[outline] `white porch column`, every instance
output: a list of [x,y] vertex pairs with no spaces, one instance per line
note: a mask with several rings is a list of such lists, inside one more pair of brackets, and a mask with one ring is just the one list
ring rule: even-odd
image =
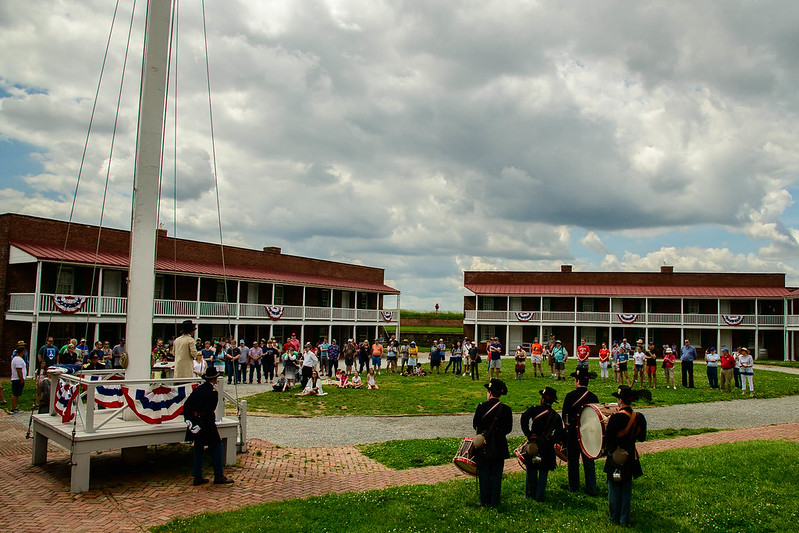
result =
[[759,310],[758,299],[755,299],[755,338],[754,345],[755,343],[754,349],[753,358],[757,359],[759,355]]
[[37,262],[33,309],[33,319],[31,327],[31,334],[29,348],[29,354],[28,377],[34,376],[38,366],[37,360],[38,350],[39,315],[41,294],[41,272],[42,268],[41,261]]
[[195,312],[195,319],[199,319],[200,315],[200,311],[201,287],[201,280],[202,278],[198,276],[197,281],[196,303]]

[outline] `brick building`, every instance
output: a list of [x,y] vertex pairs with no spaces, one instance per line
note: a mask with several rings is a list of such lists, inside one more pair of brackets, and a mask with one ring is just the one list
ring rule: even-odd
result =
[[[248,341],[273,336],[281,340],[296,332],[301,339],[316,342],[323,336],[341,339],[351,337],[372,339],[381,334],[383,325],[397,326],[399,322],[399,291],[384,284],[384,269],[281,254],[280,248],[265,247],[263,251],[224,246],[224,267],[221,247],[217,244],[172,238],[161,229],[157,238],[156,279],[153,336],[168,339],[178,333],[181,321],[191,318],[198,326],[197,337],[208,339],[231,335]],[[59,346],[71,337],[112,341],[112,345],[124,336],[127,300],[126,276],[131,232],[14,214],[0,214],[0,305],[4,311],[0,321],[0,372],[7,376],[9,355],[20,338],[38,349],[50,334]]]
[[473,294],[464,297],[464,327],[466,335],[482,340],[492,336],[499,336],[507,347],[531,343],[535,336],[545,340],[553,333],[571,353],[583,337],[592,346],[595,355],[599,345],[626,338],[633,345],[638,338],[661,346],[665,344],[682,346],[682,339],[689,338],[702,354],[711,347],[757,346],[758,356],[773,359],[795,359],[794,338],[799,327],[799,319],[794,308],[794,299],[799,297],[799,292],[785,287],[785,274],[757,273],[676,273],[671,266],[662,266],[660,272],[573,272],[571,265],[563,265],[560,272],[524,272],[464,271],[464,287]]

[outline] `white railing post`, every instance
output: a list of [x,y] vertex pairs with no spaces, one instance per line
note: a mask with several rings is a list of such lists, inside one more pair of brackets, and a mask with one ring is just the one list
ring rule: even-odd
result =
[[95,433],[94,422],[94,416],[95,408],[94,410],[95,398],[95,385],[89,384],[88,383],[87,388],[85,416],[85,428],[86,433]]

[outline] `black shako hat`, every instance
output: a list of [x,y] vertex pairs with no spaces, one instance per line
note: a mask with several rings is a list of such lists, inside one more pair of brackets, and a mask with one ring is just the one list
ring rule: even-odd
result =
[[183,334],[189,334],[195,331],[196,330],[196,326],[190,319],[182,322],[182,330]]
[[548,386],[544,389],[539,391],[539,393],[545,401],[546,403],[550,404],[558,402],[557,395],[557,391],[551,387]]
[[508,390],[506,384],[502,380],[496,379],[490,379],[490,381],[483,386],[492,393],[495,397],[508,394]]
[[207,369],[205,373],[201,376],[204,380],[209,381],[217,378],[221,375],[219,371],[213,366],[212,366]]
[[613,396],[627,403],[635,402],[635,395],[633,390],[629,386],[623,385],[618,388],[617,392],[612,393],[612,397]]

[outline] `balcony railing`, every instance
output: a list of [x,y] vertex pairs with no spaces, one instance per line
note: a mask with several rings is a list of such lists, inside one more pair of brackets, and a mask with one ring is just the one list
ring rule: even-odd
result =
[[[154,316],[161,318],[219,318],[272,320],[264,304],[216,302],[156,299],[154,303]],[[342,321],[396,324],[399,320],[399,309],[386,309],[384,315],[380,310],[306,306],[278,306],[283,309],[280,319],[307,321]],[[107,316],[125,316],[127,309],[127,297],[81,296],[74,308],[59,310],[53,294],[40,294],[38,313],[55,315],[63,313],[79,316],[93,315],[98,317]],[[9,313],[20,314],[33,314],[36,310],[36,293],[12,293],[9,297]]]
[[[483,310],[465,310],[464,319],[466,323],[485,323],[518,325],[531,324],[545,324],[614,325],[654,326],[667,325],[674,326],[727,327],[742,326],[783,327],[785,323],[784,315],[737,315],[715,314],[633,313],[554,311],[505,311]],[[799,316],[788,316],[788,324],[799,326]]]

